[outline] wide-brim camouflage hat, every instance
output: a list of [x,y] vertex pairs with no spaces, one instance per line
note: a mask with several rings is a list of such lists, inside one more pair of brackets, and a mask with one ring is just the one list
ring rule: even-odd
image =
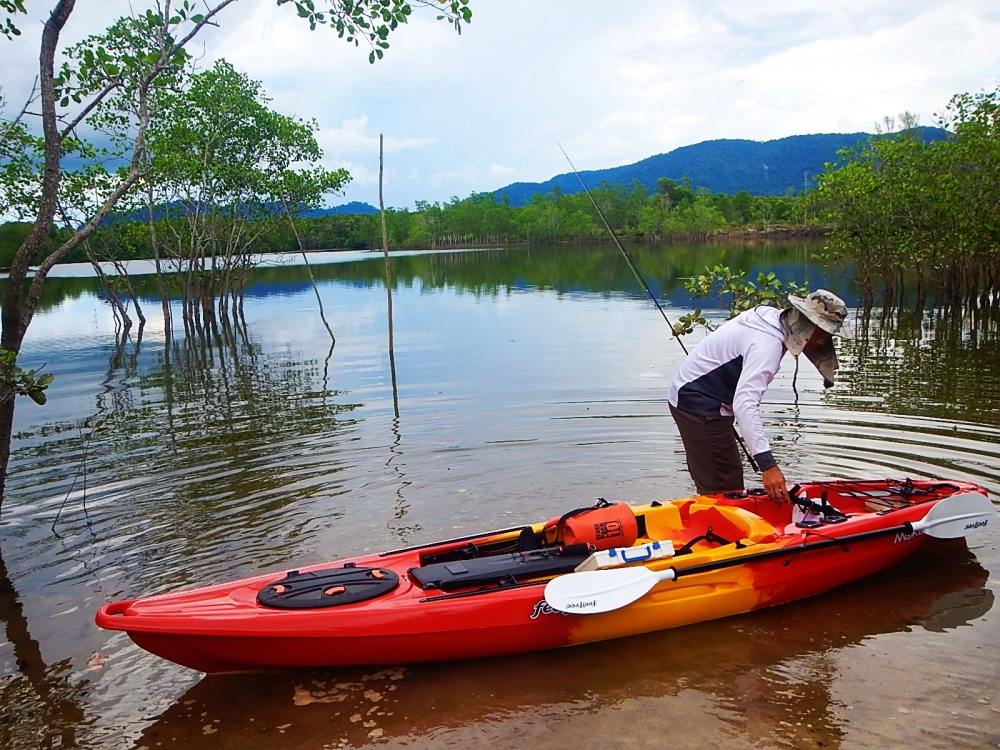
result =
[[834,385],[836,373],[839,368],[839,364],[833,342],[833,338],[829,336],[820,344],[816,344],[806,351],[806,346],[813,336],[818,326],[796,307],[783,312],[780,318],[785,335],[784,343],[788,351],[796,357],[804,353],[822,375],[824,380],[824,387],[828,388]]
[[852,336],[847,320],[849,312],[845,303],[840,297],[824,289],[819,289],[810,293],[805,298],[790,294],[787,299],[791,305],[817,326],[830,334],[844,338],[851,338]]

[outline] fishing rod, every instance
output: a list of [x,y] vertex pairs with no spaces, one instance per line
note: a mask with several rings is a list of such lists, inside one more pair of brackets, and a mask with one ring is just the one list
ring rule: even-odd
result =
[[[598,215],[617,247],[624,257],[628,266],[651,299],[667,325],[673,338],[678,342],[685,354],[689,354],[688,350],[671,323],[662,307],[632,259],[618,238],[569,156],[561,144],[557,141],[559,147],[586,194],[591,201]],[[750,465],[755,472],[760,473],[760,468],[750,453],[746,445],[734,426],[733,430],[734,436],[740,446]]]

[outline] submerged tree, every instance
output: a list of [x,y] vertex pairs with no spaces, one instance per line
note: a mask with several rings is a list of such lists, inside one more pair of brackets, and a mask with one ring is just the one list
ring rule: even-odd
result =
[[[124,197],[139,187],[147,170],[146,143],[156,89],[186,61],[185,47],[209,24],[216,25],[219,14],[238,0],[218,0],[202,4],[184,0],[156,0],[149,11],[139,15],[148,24],[143,46],[94,43],[58,65],[61,33],[75,9],[76,0],[56,0],[41,35],[37,89],[22,109],[0,124],[4,134],[0,165],[0,200],[33,225],[14,255],[4,293],[0,347],[17,358],[51,268],[87,240]],[[293,9],[312,28],[327,26],[348,43],[369,45],[371,63],[383,57],[390,35],[409,18],[413,6],[429,6],[457,30],[472,17],[466,0],[278,0],[276,4]],[[131,147],[120,170],[103,172],[96,168],[84,181],[89,204],[85,212],[72,218],[67,199],[71,184],[64,160],[77,150],[85,158],[95,158],[96,152],[78,137],[84,126],[89,126],[116,94],[127,96],[131,103],[123,115],[132,120]],[[0,503],[4,494],[17,382],[10,368],[0,370]],[[24,0],[8,0],[0,5],[0,34],[17,34],[15,17],[25,12]],[[45,246],[61,213],[74,221],[67,238],[51,250]],[[37,98],[40,138],[24,121]],[[37,262],[38,268],[29,280],[29,268]]]
[[299,210],[319,206],[325,193],[341,188],[350,177],[344,169],[328,171],[317,165],[323,155],[315,138],[316,125],[271,111],[261,84],[234,70],[230,64],[220,60],[210,70],[194,75],[182,91],[165,94],[162,117],[151,125],[147,141],[150,211],[164,214],[151,228],[160,252],[178,274],[185,321],[213,319],[216,305],[221,316],[242,309],[242,293],[255,252],[263,250],[258,241],[276,223],[285,221],[284,206]]
[[990,92],[955,95],[937,123],[952,133],[945,141],[925,142],[908,118],[903,117],[904,130],[892,135],[880,135],[853,150],[841,153],[841,161],[820,176],[814,202],[834,227],[830,245],[835,254],[857,262],[864,288],[870,296],[876,283],[882,283],[891,297],[898,292],[905,278],[914,274],[920,299],[930,286],[941,291],[947,300],[958,301],[979,297],[983,303],[995,306],[1000,289],[1000,130],[1000,88]]

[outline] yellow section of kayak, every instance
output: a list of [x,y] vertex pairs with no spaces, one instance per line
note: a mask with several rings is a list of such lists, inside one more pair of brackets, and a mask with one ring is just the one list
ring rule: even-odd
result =
[[[623,609],[603,614],[573,617],[571,643],[584,643],[676,627],[751,611],[761,603],[761,592],[755,587],[753,573],[743,565],[658,584],[651,592]],[[762,552],[782,545],[773,543],[777,530],[761,517],[740,508],[716,505],[710,498],[695,497],[655,506],[636,506],[633,511],[645,518],[646,535],[638,543],[656,540],[676,540],[689,538],[691,524],[702,513],[718,514],[740,532],[739,539],[746,546],[739,551],[734,544],[722,546],[699,545],[681,559],[669,558],[645,564],[650,570],[662,570],[671,567],[684,568],[755,552]]]

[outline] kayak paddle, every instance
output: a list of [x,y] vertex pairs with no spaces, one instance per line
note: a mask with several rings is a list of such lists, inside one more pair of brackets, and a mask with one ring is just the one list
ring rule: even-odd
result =
[[894,534],[912,535],[922,533],[938,538],[958,538],[980,529],[985,529],[995,514],[995,509],[987,496],[967,491],[938,501],[921,520],[821,541],[728,558],[681,569],[670,568],[657,572],[643,566],[579,572],[556,577],[545,586],[544,599],[554,609],[565,613],[590,614],[613,611],[640,599],[658,583],[677,579],[681,575],[712,571],[780,556],[789,555]]

